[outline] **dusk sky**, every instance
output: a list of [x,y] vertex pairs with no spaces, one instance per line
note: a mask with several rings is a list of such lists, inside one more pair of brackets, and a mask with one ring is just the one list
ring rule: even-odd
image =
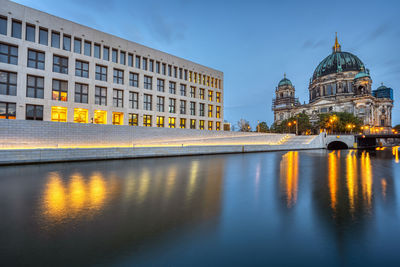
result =
[[234,124],[241,118],[249,120],[254,128],[257,121],[266,121],[270,126],[273,122],[273,114],[271,106],[275,88],[285,72],[296,88],[296,94],[302,103],[308,101],[308,83],[318,63],[331,53],[336,31],[343,50],[357,55],[370,71],[373,82],[372,88],[376,89],[382,83],[394,89],[395,100],[392,125],[400,124],[400,96],[398,92],[400,85],[400,1],[281,1],[178,1],[80,0],[57,1],[51,0],[18,0],[17,2],[90,27],[175,55],[224,72],[224,119]]

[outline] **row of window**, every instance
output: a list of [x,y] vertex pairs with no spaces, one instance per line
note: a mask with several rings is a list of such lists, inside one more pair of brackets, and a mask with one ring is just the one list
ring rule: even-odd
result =
[[[130,53],[118,49],[100,45],[100,44],[87,40],[82,41],[81,38],[74,37],[72,42],[72,36],[63,33],[61,39],[61,33],[57,31],[51,31],[51,40],[50,45],[54,48],[62,49],[66,51],[72,51],[72,45],[73,43],[73,52],[90,56],[108,61],[110,60],[110,50],[111,52],[111,61],[118,64],[126,65],[140,69],[181,79],[191,82],[209,86],[209,87],[221,89],[221,80],[210,76],[191,71],[158,61]],[[22,22],[17,20],[11,19],[11,36],[15,38],[22,39]],[[31,24],[26,23],[25,32],[25,41],[36,42],[36,26]],[[38,39],[38,43],[47,46],[49,41],[49,30],[39,26]],[[0,34],[7,35],[7,25],[8,21],[6,16],[0,16]]]
[[[18,48],[12,45],[0,43],[0,62],[16,65],[18,60]],[[45,64],[45,52],[29,49],[28,50],[27,66],[31,68],[41,69],[44,70]],[[53,55],[53,72],[68,74],[68,58],[63,56]],[[79,77],[89,78],[89,63],[81,60],[75,60],[75,75]],[[108,69],[107,66],[97,65],[96,63],[95,76],[96,80],[107,82],[107,73]],[[113,68],[113,82],[117,84],[124,84],[124,71],[119,69]],[[137,73],[129,72],[129,86],[135,87],[139,87],[139,74]],[[143,85],[144,89],[153,90],[153,77],[144,75]],[[161,92],[165,92],[165,80],[161,79],[157,79],[157,90]],[[176,83],[169,80],[169,94],[176,94]],[[186,84],[180,84],[180,96],[188,96]],[[196,87],[190,86],[189,96],[196,99]],[[205,99],[205,89],[199,87],[199,91],[198,95],[200,99]],[[214,99],[214,93],[212,90],[208,90],[208,101],[212,102]],[[221,101],[221,92],[215,92],[215,101],[219,104]]]
[[[16,119],[16,103],[0,102],[0,119]],[[43,120],[43,105],[38,105],[26,104],[26,120]],[[51,121],[63,122],[67,122],[67,107],[52,107],[51,109]],[[88,109],[76,108],[74,110],[74,123],[89,123]],[[94,115],[90,122],[97,124],[107,124],[107,111],[99,110],[95,110],[93,115]],[[112,124],[117,125],[123,125],[124,115],[122,112],[112,112]],[[139,126],[139,116],[135,113],[128,113],[128,124],[132,126]],[[152,126],[152,115],[143,115],[143,126],[150,127]],[[165,116],[156,116],[156,127],[165,127]],[[176,128],[176,117],[168,117],[168,128]],[[179,118],[179,128],[187,128],[187,118]],[[189,119],[189,125],[190,129],[196,129],[196,124],[198,122],[194,119]],[[199,120],[198,129],[205,129],[205,120]],[[213,121],[208,121],[208,130],[213,130]],[[215,130],[220,130],[221,122],[215,122]]]
[[[9,95],[16,96],[17,80],[17,73],[0,71],[0,95]],[[44,99],[44,77],[35,76],[31,75],[27,75],[27,80],[26,97]],[[52,100],[64,101],[68,101],[68,82],[63,80],[53,79],[52,84]],[[83,103],[88,104],[89,88],[88,84],[75,83],[74,100],[77,103]],[[107,88],[105,87],[95,86],[95,104],[107,106]],[[112,105],[115,107],[124,107],[124,90],[117,89],[113,89],[113,101]],[[129,108],[135,109],[139,109],[139,93],[135,92],[129,91]],[[145,94],[143,96],[143,110],[153,110],[153,95]],[[156,95],[157,99],[156,107],[158,112],[165,112],[165,97]],[[168,113],[176,113],[177,98],[168,98]],[[179,100],[180,114],[186,114],[187,104],[187,100]],[[196,102],[190,102],[190,115],[196,115]],[[199,116],[205,116],[205,103],[199,103]],[[216,105],[215,114],[216,118],[221,118],[221,107]],[[213,117],[213,105],[208,105],[208,117]]]

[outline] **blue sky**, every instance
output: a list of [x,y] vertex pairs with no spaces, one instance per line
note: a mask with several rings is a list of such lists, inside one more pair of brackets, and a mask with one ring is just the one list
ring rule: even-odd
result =
[[399,100],[400,76],[400,23],[397,17],[400,10],[400,1],[294,1],[282,0],[260,1],[187,1],[179,0],[175,1],[83,0],[56,1],[52,0],[18,0],[17,2],[132,41],[223,71],[225,96],[224,101],[225,119],[234,124],[241,118],[249,120],[254,128],[257,121],[265,121],[270,125],[273,121],[273,114],[271,104],[275,88],[285,72],[295,86],[297,95],[302,103],[308,101],[308,84],[315,68],[321,60],[331,53],[336,31],[343,49],[358,56],[370,70],[374,89],[382,83],[394,89],[395,99],[395,108],[393,112],[393,124],[400,124]]

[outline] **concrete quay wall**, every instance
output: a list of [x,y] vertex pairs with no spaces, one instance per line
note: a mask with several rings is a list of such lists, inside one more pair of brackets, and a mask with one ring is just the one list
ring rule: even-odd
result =
[[67,123],[28,121],[20,120],[0,120],[0,165],[11,164],[91,160],[134,158],[194,155],[211,154],[259,152],[266,151],[292,150],[299,149],[317,149],[325,147],[323,136],[300,136],[281,134],[269,134],[213,131],[181,129],[157,128]]

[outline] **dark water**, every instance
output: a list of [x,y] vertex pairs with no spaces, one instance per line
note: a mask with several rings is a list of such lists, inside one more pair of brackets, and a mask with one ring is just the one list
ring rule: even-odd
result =
[[90,162],[0,167],[0,265],[73,266],[81,265],[156,266],[369,266],[400,266],[400,168],[398,148],[380,151],[309,151],[242,154],[153,159]]

